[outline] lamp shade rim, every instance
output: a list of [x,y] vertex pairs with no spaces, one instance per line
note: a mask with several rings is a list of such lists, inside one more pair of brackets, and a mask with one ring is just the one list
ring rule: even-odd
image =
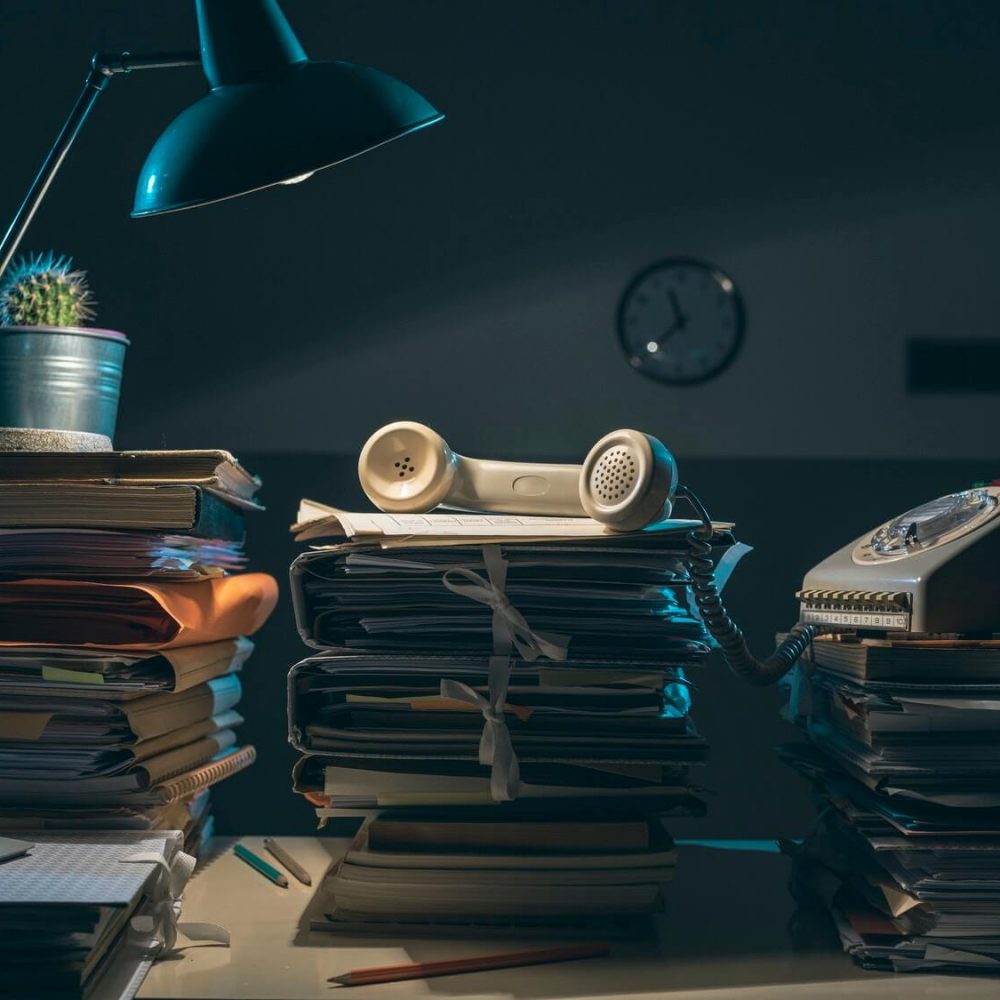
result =
[[[292,179],[296,174],[290,174],[216,197],[192,199],[151,209],[138,210],[134,207],[130,214],[131,218],[141,218],[162,215],[225,201],[251,193],[280,185]],[[300,170],[298,174],[309,175],[347,161],[402,137],[442,121],[446,116],[435,109],[435,113],[396,130],[370,145],[328,162]]]

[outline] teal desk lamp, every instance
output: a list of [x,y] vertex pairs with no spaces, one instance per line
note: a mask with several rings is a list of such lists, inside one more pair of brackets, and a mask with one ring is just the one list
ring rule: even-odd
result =
[[0,244],[0,276],[6,269],[49,186],[100,93],[113,76],[134,71],[201,65],[211,88],[209,94],[182,112],[156,141],[140,173],[131,216],[144,217],[207,204],[271,186],[304,180],[311,174],[443,119],[443,115],[411,87],[378,70],[341,61],[310,61],[275,0],[196,0],[201,53],[135,56],[130,53],[94,55],[84,88]]

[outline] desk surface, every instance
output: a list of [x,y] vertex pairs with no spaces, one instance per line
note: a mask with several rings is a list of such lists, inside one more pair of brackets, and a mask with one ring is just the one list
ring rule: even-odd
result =
[[[325,871],[347,842],[334,838],[283,838],[280,843],[313,874],[313,889],[291,880],[288,890],[273,885],[231,854],[232,840],[217,841],[211,855],[186,890],[182,920],[219,922],[233,935],[230,949],[196,943],[154,966],[139,994],[140,1000],[285,1000],[438,997],[454,1000],[569,1000],[642,996],[642,1000],[733,1000],[861,1000],[876,993],[883,1000],[968,1000],[998,996],[996,978],[884,975],[861,971],[840,950],[822,921],[813,928],[794,915],[795,906],[787,891],[788,863],[768,842],[700,842],[683,845],[656,940],[615,943],[610,958],[348,989],[331,987],[326,980],[354,968],[544,947],[544,941],[407,939],[348,938],[304,929],[303,916]],[[267,857],[259,837],[241,839],[251,849]]]

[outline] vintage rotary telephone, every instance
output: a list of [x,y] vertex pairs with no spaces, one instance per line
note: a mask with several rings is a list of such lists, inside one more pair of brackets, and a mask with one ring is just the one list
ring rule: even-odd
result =
[[728,616],[715,585],[710,542],[713,531],[710,516],[694,492],[678,483],[676,463],[668,449],[655,437],[633,430],[617,430],[597,441],[582,465],[517,463],[470,459],[455,453],[437,433],[420,423],[396,422],[379,429],[365,444],[358,462],[362,489],[380,509],[392,512],[424,512],[442,504],[464,509],[543,515],[589,516],[616,530],[633,531],[670,515],[676,498],[684,498],[693,508],[702,524],[688,534],[688,564],[694,595],[707,629],[718,642],[727,664],[737,675],[754,684],[772,684],[791,668],[816,633],[851,629],[876,634],[984,635],[996,632],[1000,608],[1000,485],[987,485],[941,497],[890,520],[828,557],[807,574],[800,592],[800,620],[768,658],[758,660],[750,652],[740,629]]
[[897,516],[827,557],[807,574],[798,596],[801,602],[800,620],[828,630],[851,629],[923,635],[980,637],[1000,631],[1000,488],[994,483],[943,496]]

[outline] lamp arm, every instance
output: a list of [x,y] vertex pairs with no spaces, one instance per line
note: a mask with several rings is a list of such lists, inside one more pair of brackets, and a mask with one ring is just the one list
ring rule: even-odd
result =
[[42,164],[22,203],[0,243],[0,277],[5,272],[51,183],[98,97],[112,76],[137,70],[169,68],[200,65],[198,53],[164,54],[137,56],[125,52],[118,54],[98,53],[94,55],[82,90],[62,128]]

